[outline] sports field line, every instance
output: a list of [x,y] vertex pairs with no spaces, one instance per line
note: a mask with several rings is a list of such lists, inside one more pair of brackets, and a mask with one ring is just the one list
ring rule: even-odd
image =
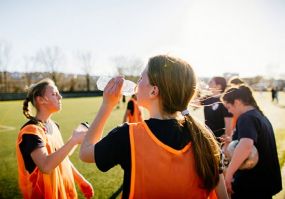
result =
[[4,132],[8,131],[15,130],[15,127],[11,126],[0,125],[0,132]]

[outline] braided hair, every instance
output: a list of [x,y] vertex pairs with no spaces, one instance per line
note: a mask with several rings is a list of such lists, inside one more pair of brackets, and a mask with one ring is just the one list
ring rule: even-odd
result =
[[34,115],[33,117],[29,108],[29,101],[36,109],[36,103],[35,101],[36,97],[44,95],[46,88],[48,85],[53,85],[54,83],[51,79],[47,78],[44,79],[34,84],[30,85],[29,89],[28,87],[27,95],[23,103],[23,113],[27,119],[32,120],[37,123],[39,122]]

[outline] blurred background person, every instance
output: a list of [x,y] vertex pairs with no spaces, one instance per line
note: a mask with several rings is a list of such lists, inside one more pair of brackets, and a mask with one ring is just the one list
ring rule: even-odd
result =
[[204,113],[205,123],[213,132],[219,142],[221,141],[220,138],[227,137],[231,137],[232,135],[232,114],[228,112],[228,111],[224,106],[220,99],[220,97],[226,88],[227,85],[226,80],[224,77],[213,77],[209,82],[209,90],[211,91],[211,95],[209,96],[204,97],[204,99],[201,99],[201,105],[203,105],[204,109]]
[[245,83],[242,79],[237,76],[235,76],[231,77],[228,81],[228,85],[231,86],[237,86],[241,85]]
[[[248,199],[257,198],[268,199],[277,193],[282,189],[281,175],[277,152],[274,132],[271,123],[259,108],[253,96],[251,89],[248,86],[242,85],[241,86],[227,89],[222,98],[223,101],[228,110],[237,118],[236,129],[233,139],[238,141],[225,175],[226,184],[228,192],[231,196],[232,199]],[[246,160],[253,149],[253,145],[257,149],[259,158],[257,163],[252,169],[239,169],[242,164]]]
[[125,112],[123,120],[123,124],[125,122],[133,123],[135,122],[139,122],[143,121],[142,117],[142,113],[140,107],[138,105],[136,95],[132,95],[128,102],[126,111]]
[[272,102],[275,102],[276,100],[277,104],[279,100],[278,99],[278,87],[272,87],[271,92]]

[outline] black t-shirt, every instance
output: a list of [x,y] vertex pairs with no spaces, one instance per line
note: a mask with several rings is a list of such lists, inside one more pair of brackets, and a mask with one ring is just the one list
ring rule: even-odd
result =
[[[24,162],[26,170],[30,173],[34,170],[36,166],[34,162],[31,157],[31,153],[36,149],[39,148],[44,147],[44,144],[42,140],[39,136],[31,134],[24,134],[22,137],[22,141],[19,146]],[[30,124],[37,125],[38,123],[32,120],[29,120],[26,124],[25,123],[21,129]]]
[[[124,172],[123,198],[128,198],[130,187],[131,165],[131,154],[129,132],[129,125],[126,123],[121,126],[114,129],[105,137],[99,142],[95,146],[95,161],[98,168],[102,171],[107,171],[114,166],[119,164],[123,168]],[[145,120],[146,123],[155,136],[162,142],[167,145],[177,150],[184,148],[190,141],[190,135],[186,128],[181,127],[175,119],[165,120],[154,119]]]
[[[33,160],[32,159],[31,154],[35,149],[39,148],[44,147],[44,143],[42,139],[38,136],[33,134],[24,134],[22,137],[22,141],[19,146],[24,162],[26,170],[30,173],[32,173],[36,166]],[[31,124],[34,125],[38,125],[38,122],[33,120],[29,120],[28,122],[24,124],[21,128],[22,129],[26,126]],[[57,127],[59,128],[59,126],[56,122]]]
[[278,192],[282,189],[281,180],[280,166],[279,165],[277,152],[274,133],[272,126],[268,119],[264,116],[257,110],[253,109],[244,113],[245,114],[240,115],[237,121],[236,128],[235,137],[239,140],[242,138],[248,138],[253,140],[254,144],[258,151],[259,155],[259,159],[257,165],[253,168],[249,170],[239,170],[235,173],[234,177],[233,188],[234,192],[249,193],[263,192],[264,193],[273,195]]
[[209,97],[202,101],[202,105],[206,105],[204,106],[204,110],[205,124],[212,130],[216,137],[218,137],[222,136],[225,132],[225,123],[224,119],[227,117],[232,117],[232,114],[228,112],[228,111],[224,106],[221,101],[220,98],[216,97]]

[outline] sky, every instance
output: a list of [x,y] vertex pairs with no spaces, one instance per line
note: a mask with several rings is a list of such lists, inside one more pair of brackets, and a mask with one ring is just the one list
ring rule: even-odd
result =
[[160,54],[165,54],[177,56],[189,62],[196,72],[197,76],[206,77],[221,75],[226,72],[237,73],[242,77],[261,75],[279,78],[285,76],[285,0],[279,0],[140,0],[82,0],[78,1],[72,0],[0,0],[0,41],[8,43],[11,48],[11,60],[8,67],[9,71],[41,70],[39,65],[25,68],[27,58],[34,57],[39,50],[49,47],[58,47],[63,53],[62,61],[59,65],[59,70],[68,73],[83,73],[78,60],[75,56],[77,52],[92,52],[93,62],[92,74],[97,75],[114,73],[115,68],[114,57],[136,58],[141,59],[145,65],[150,57]]

